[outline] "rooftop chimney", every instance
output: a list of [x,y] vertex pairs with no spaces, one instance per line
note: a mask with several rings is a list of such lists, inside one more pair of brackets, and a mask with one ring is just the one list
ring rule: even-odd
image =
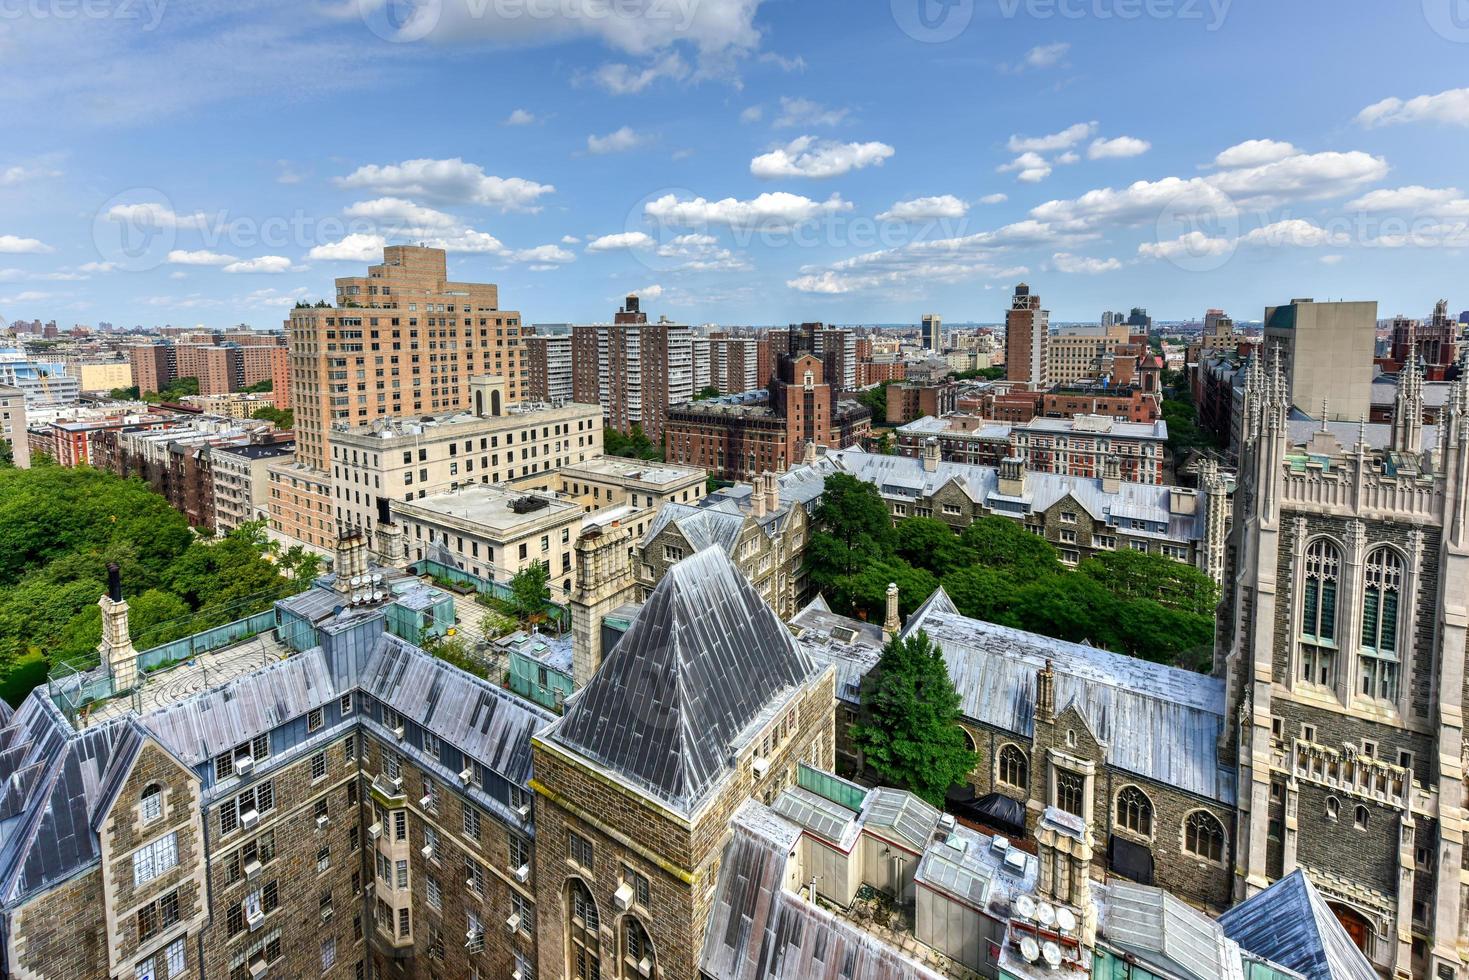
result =
[[131,641],[128,617],[129,606],[122,596],[119,567],[115,562],[108,565],[108,593],[99,600],[102,616],[102,637],[98,649],[102,665],[107,667],[113,678],[115,692],[131,691],[138,682],[136,667],[137,652]]
[[778,479],[774,473],[766,472],[764,476],[765,507],[768,513],[774,513],[779,509],[780,503]]
[[883,628],[884,637],[889,640],[895,637],[901,627],[899,608],[899,589],[895,583],[890,583],[886,591],[886,613]]
[[929,437],[924,444],[922,452],[923,467],[925,472],[932,473],[936,472],[941,458],[941,453],[938,439],[934,437]]

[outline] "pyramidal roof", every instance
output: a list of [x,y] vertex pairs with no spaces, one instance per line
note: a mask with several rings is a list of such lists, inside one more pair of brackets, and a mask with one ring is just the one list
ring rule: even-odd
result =
[[1299,973],[1309,980],[1373,980],[1378,974],[1356,945],[1304,872],[1298,869],[1268,888],[1226,912],[1218,920],[1226,936],[1248,951]]
[[672,567],[649,598],[640,615],[591,680],[568,704],[562,718],[546,735],[683,813],[690,814],[732,764],[753,723],[768,717],[789,692],[822,669],[797,642],[719,546],[700,551]]

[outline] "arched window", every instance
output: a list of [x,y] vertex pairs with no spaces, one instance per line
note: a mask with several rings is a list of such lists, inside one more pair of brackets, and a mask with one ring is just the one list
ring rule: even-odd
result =
[[968,730],[960,726],[960,730],[963,734],[966,750],[971,753],[977,752],[977,746],[972,736]]
[[162,817],[163,797],[161,787],[156,784],[152,784],[145,788],[141,796],[141,810],[144,823],[150,823]]
[[1224,828],[1218,819],[1206,811],[1196,810],[1189,814],[1185,820],[1184,829],[1184,849],[1186,853],[1217,862],[1223,862],[1225,835]]
[[1360,691],[1366,697],[1390,701],[1397,698],[1399,664],[1398,654],[1400,597],[1404,578],[1404,564],[1400,554],[1384,546],[1371,552],[1366,562],[1360,652]]
[[1328,797],[1326,801],[1325,810],[1325,814],[1328,821],[1334,822],[1338,821],[1340,804],[1338,800],[1334,797]]
[[621,975],[626,980],[641,980],[652,975],[655,962],[655,955],[652,943],[640,921],[628,915],[624,920],[622,948],[623,960]]
[[1318,538],[1308,546],[1305,559],[1305,579],[1302,598],[1300,677],[1304,682],[1329,687],[1335,685],[1338,604],[1337,594],[1341,563],[1340,550],[1328,540]]
[[1127,786],[1118,793],[1116,819],[1118,826],[1143,837],[1151,837],[1153,832],[1153,807],[1147,796],[1137,786]]
[[568,973],[571,980],[600,980],[601,972],[598,938],[600,921],[596,904],[585,884],[580,879],[573,879],[568,883],[567,903],[571,913],[567,922],[567,937]]
[[1359,805],[1355,808],[1354,823],[1357,830],[1366,830],[1369,819],[1369,811],[1364,805]]
[[1012,744],[1007,744],[1001,748],[998,758],[998,768],[997,779],[1000,783],[1024,790],[1028,788],[1028,767],[1025,755],[1018,747]]

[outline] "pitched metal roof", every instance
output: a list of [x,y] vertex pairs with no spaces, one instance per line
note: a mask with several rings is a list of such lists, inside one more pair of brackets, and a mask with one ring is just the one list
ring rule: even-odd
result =
[[1218,924],[1178,899],[1158,888],[1114,882],[1107,886],[1100,928],[1108,942],[1138,955],[1146,962],[1165,966],[1178,977],[1188,980],[1243,980],[1243,971],[1238,945],[1226,937]]
[[668,503],[660,509],[639,543],[645,548],[670,524],[674,524],[693,550],[698,551],[716,545],[727,552],[732,551],[744,524],[744,516],[736,510],[719,507],[698,507],[691,505]]
[[1056,673],[1055,701],[1059,708],[1075,705],[1104,747],[1107,764],[1232,806],[1235,799],[1235,770],[1218,754],[1217,745],[1225,723],[1225,693],[1222,679],[961,616],[951,611],[952,603],[936,602],[911,617],[904,636],[922,628],[941,649],[967,718],[1028,738],[1033,734],[1036,674],[1049,660]]
[[564,716],[550,730],[550,737],[684,813],[690,813],[729,768],[751,725],[823,668],[803,649],[723,551],[712,546],[674,565],[650,596],[641,614],[585,687],[568,701]]
[[1227,935],[1248,951],[1299,973],[1308,980],[1376,980],[1377,972],[1352,940],[1303,870],[1298,869],[1219,917],[1219,924]]
[[907,958],[872,935],[785,890],[784,885],[789,850],[800,830],[749,800],[735,814],[733,835],[723,851],[718,884],[708,919],[700,963],[701,974],[715,980],[939,980],[940,975]]

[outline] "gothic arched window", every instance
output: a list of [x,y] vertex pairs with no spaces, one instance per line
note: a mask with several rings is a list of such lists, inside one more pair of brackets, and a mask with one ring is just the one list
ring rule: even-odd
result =
[[1196,810],[1187,816],[1184,826],[1184,849],[1186,853],[1217,862],[1223,862],[1225,835],[1223,826],[1218,819],[1205,810]]
[[1337,600],[1341,561],[1341,551],[1327,539],[1317,539],[1308,546],[1305,558],[1305,579],[1302,598],[1300,676],[1303,681],[1327,687],[1335,685],[1338,606]]
[[1365,569],[1362,626],[1360,640],[1360,691],[1366,697],[1391,701],[1397,698],[1399,663],[1399,618],[1404,577],[1404,562],[1396,551],[1382,546],[1369,554]]
[[999,751],[997,779],[1000,783],[1023,790],[1028,788],[1028,767],[1025,755],[1018,747],[1012,744],[1007,744]]
[[1144,837],[1151,837],[1153,830],[1153,807],[1147,796],[1137,786],[1127,786],[1120,791],[1117,798],[1116,815],[1117,824],[1127,830]]
[[569,976],[574,980],[600,980],[601,974],[599,940],[599,916],[595,901],[584,883],[578,879],[572,879],[568,885],[568,905],[572,914],[568,917],[566,946],[569,964]]

